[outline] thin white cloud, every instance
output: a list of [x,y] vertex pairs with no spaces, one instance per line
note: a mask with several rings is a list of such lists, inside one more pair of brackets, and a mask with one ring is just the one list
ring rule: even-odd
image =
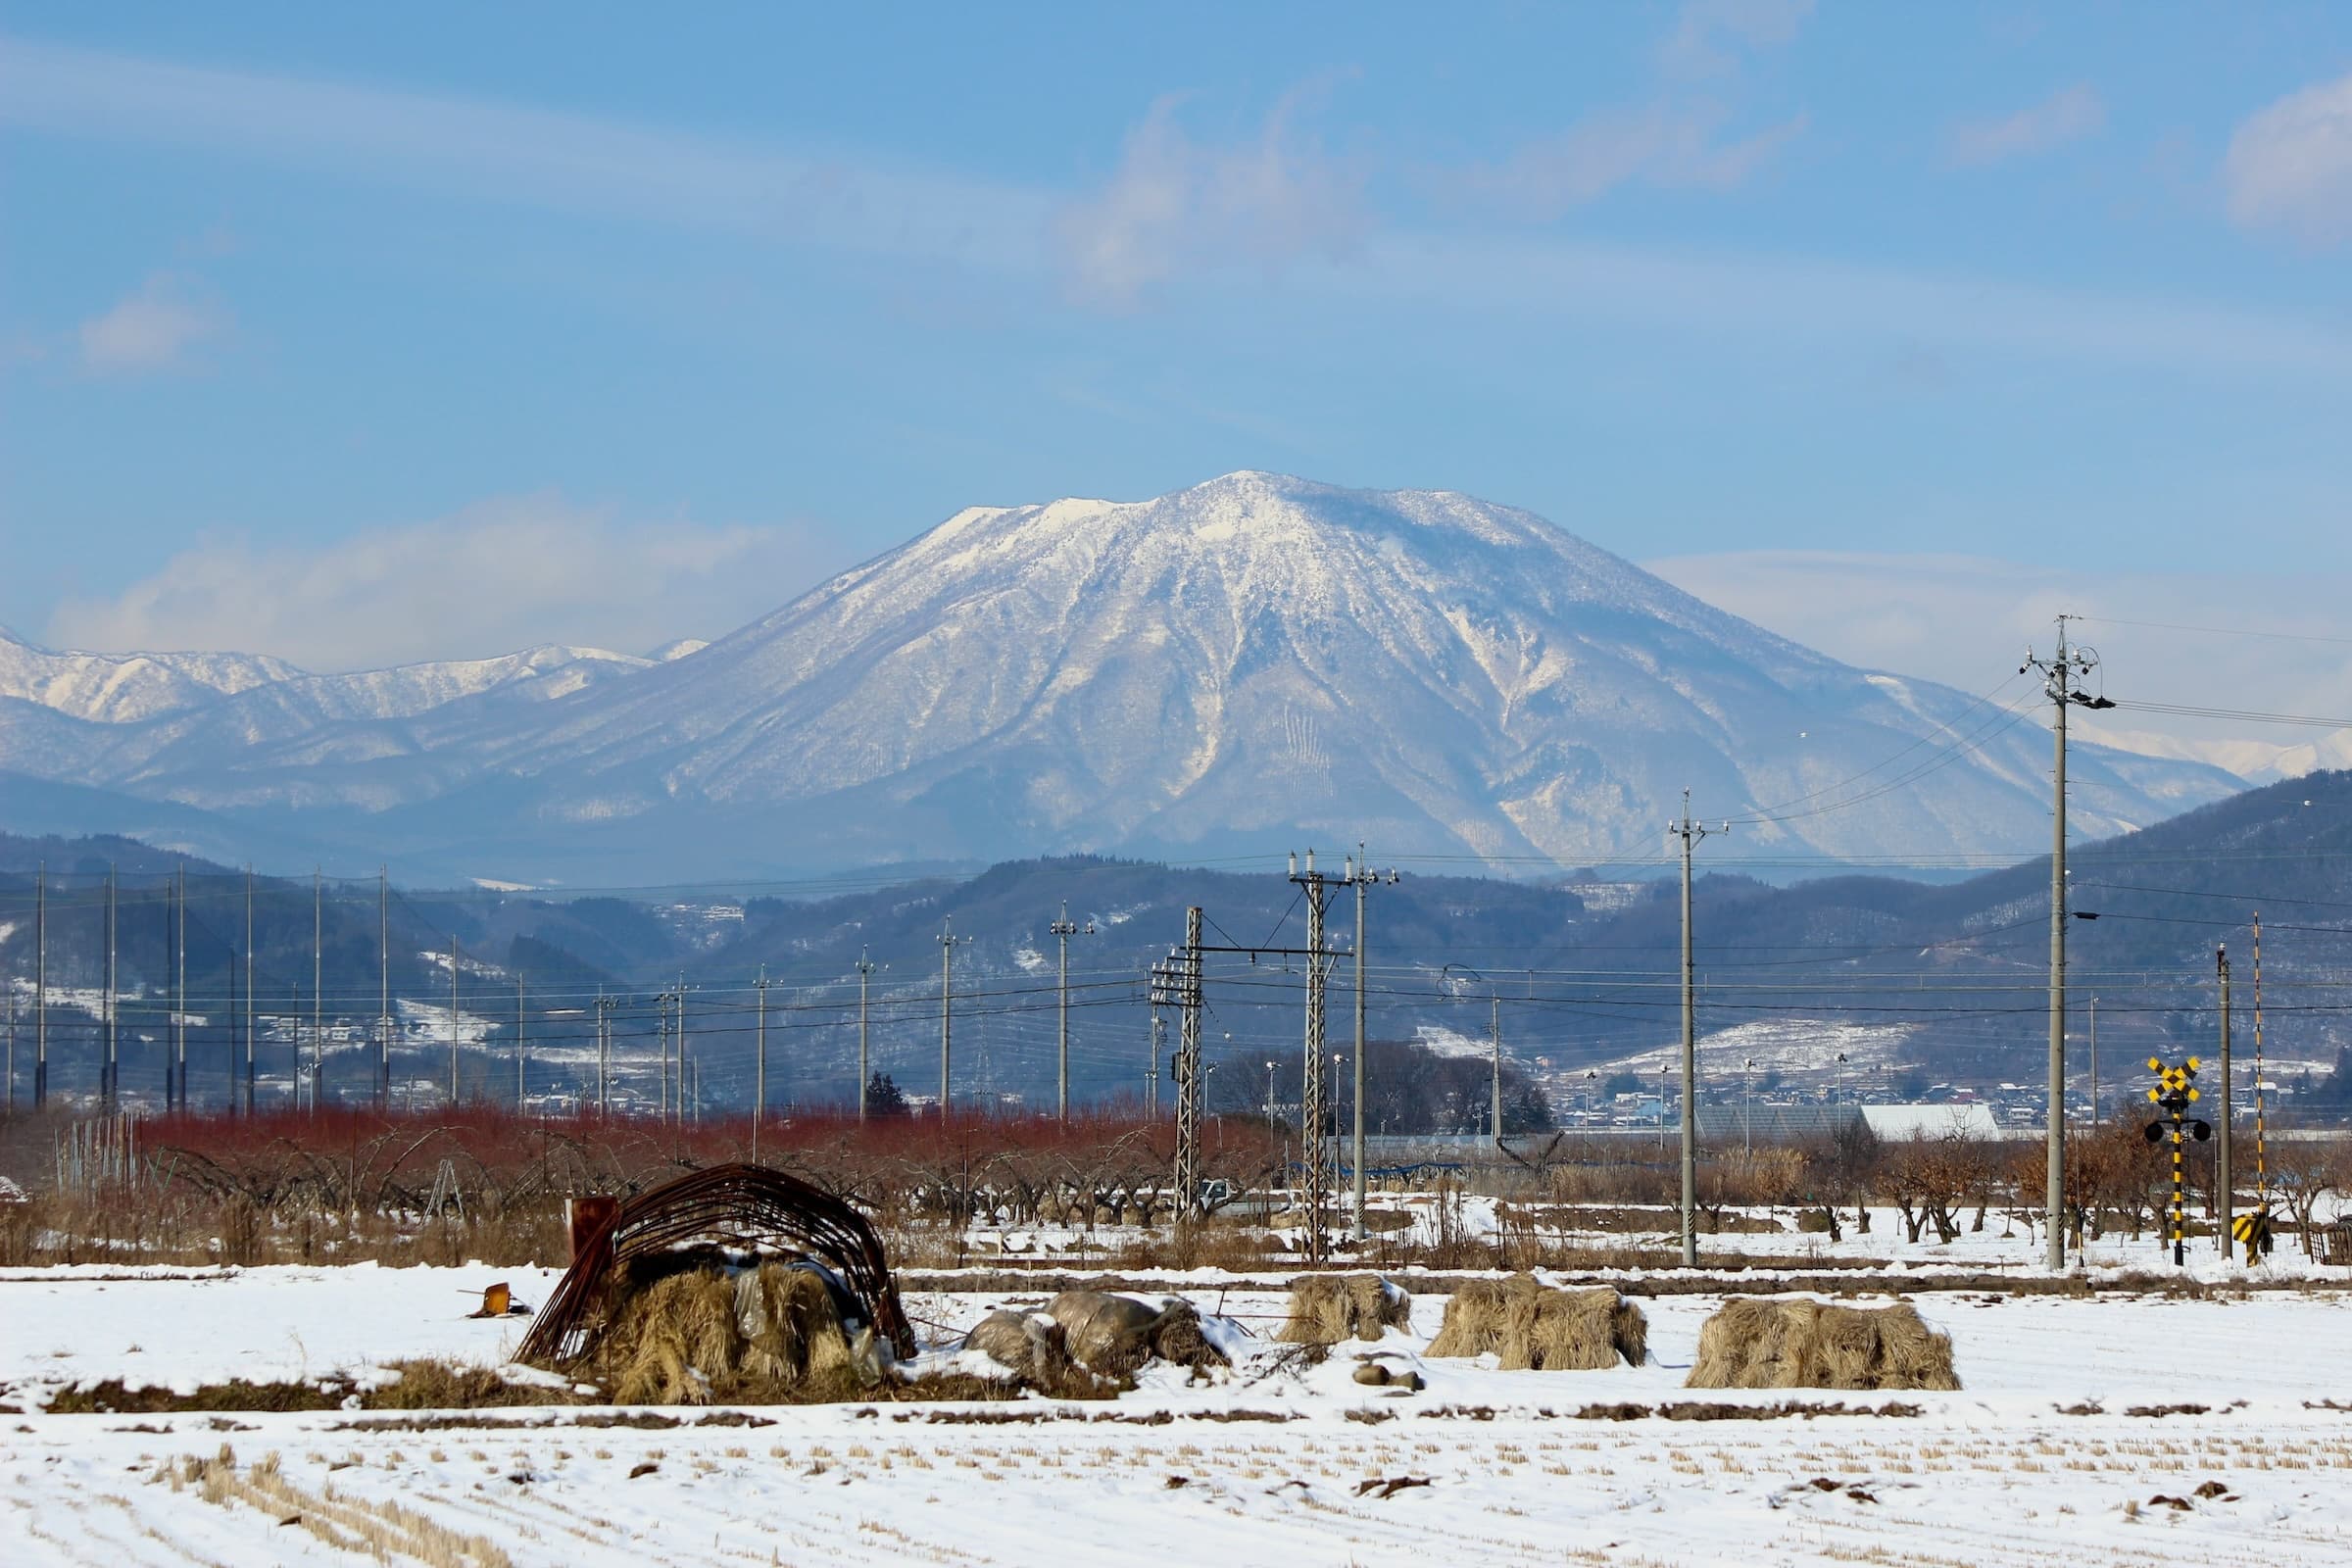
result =
[[199,544],[112,598],[68,601],[54,613],[45,636],[53,646],[118,651],[166,649],[264,653],[318,670],[365,668],[427,660],[487,657],[552,641],[638,654],[682,635],[717,636],[789,601],[823,573],[847,564],[843,550],[808,529],[627,523],[543,496],[490,502],[439,521],[365,532],[318,548],[258,547],[237,540]]
[[1946,141],[1951,163],[1964,167],[1981,167],[2016,158],[2042,153],[2097,133],[2106,126],[2106,107],[2099,93],[2085,83],[2060,89],[2042,102],[2008,116],[1963,122],[1953,127]]
[[1304,256],[1343,257],[1370,227],[1361,168],[1332,156],[1298,122],[1324,90],[1319,80],[1285,93],[1254,136],[1239,144],[1219,145],[1196,141],[1177,119],[1180,97],[1161,97],[1128,136],[1118,168],[1101,189],[1063,208],[1053,228],[1069,290],[1084,303],[1117,309],[1131,308],[1150,289],[1177,274],[1240,263],[1273,270]]
[[0,36],[0,122],[45,131],[224,152],[268,162],[575,213],[741,230],[858,251],[991,259],[1032,251],[1049,200],[1028,187],[899,169],[881,163],[734,143],[615,121],[460,97],[182,64]]
[[1660,64],[1671,74],[1695,76],[1728,74],[1739,68],[1738,47],[1755,51],[1788,44],[1812,13],[1815,0],[1688,0],[1678,14],[1675,28],[1660,49]]
[[187,282],[161,272],[147,279],[138,290],[77,327],[79,363],[91,373],[105,375],[149,373],[184,367],[190,349],[228,330],[228,318],[223,311],[196,296]]
[[1519,218],[1546,222],[1629,183],[1712,190],[1729,190],[1746,181],[1806,127],[1803,114],[1740,139],[1722,140],[1717,136],[1726,117],[1720,107],[1654,105],[1637,110],[1596,111],[1558,135],[1525,144],[1503,163],[1473,166],[1427,178],[1435,188]]
[[2245,226],[2285,230],[2315,244],[2352,240],[2352,74],[2298,91],[2251,116],[2234,133],[2224,164],[2224,176],[2231,218]]
[[2112,291],[2081,291],[1865,265],[1812,256],[1636,245],[1555,237],[1505,238],[1436,233],[1394,234],[1367,244],[1361,267],[1319,279],[1324,290],[1463,310],[1502,310],[1522,318],[1639,323],[1680,332],[1796,342],[1811,356],[1828,340],[1918,351],[1922,346],[2051,363],[2294,373],[2342,380],[2352,376],[2352,331],[2295,316]]
[[[2071,572],[1991,558],[1845,552],[1749,551],[1656,560],[1645,567],[1702,599],[1852,664],[1932,678],[1974,693],[1989,690],[2014,671],[2027,644],[2047,652],[2058,612],[2095,616],[2072,632],[2101,655],[2103,689],[2116,698],[2352,718],[2352,646],[2277,636],[2344,637],[2341,608],[2352,582],[2305,573]],[[2307,743],[2328,732],[2231,721],[2185,719],[2126,710],[2104,719],[2108,729],[2203,742],[2237,740],[2273,745]],[[2272,635],[2219,636],[2176,627],[2241,628]]]

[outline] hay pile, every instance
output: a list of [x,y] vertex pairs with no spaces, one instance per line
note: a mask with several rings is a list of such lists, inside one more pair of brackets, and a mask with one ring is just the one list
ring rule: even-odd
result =
[[764,1400],[852,1396],[881,1376],[871,1328],[848,1322],[835,1282],[820,1270],[765,1260],[755,1269],[733,1270],[710,1263],[628,1284],[579,1373],[600,1383],[615,1403],[700,1403],[714,1400]]
[[1949,1337],[1929,1329],[1909,1302],[1881,1309],[1862,1309],[1803,1299],[1763,1299],[1740,1298],[1726,1302],[1702,1327],[1697,1357],[1685,1386],[1709,1389],[1959,1390]]
[[1287,1321],[1277,1337],[1285,1343],[1330,1346],[1351,1338],[1376,1343],[1388,1327],[1404,1328],[1409,1325],[1410,1298],[1404,1290],[1374,1274],[1343,1275],[1311,1275],[1297,1280],[1290,1295]]
[[1642,1311],[1610,1288],[1571,1292],[1543,1285],[1525,1274],[1498,1281],[1474,1281],[1462,1285],[1448,1301],[1441,1329],[1426,1353],[1434,1357],[1496,1354],[1503,1370],[1597,1370],[1615,1367],[1621,1358],[1638,1366],[1646,1359],[1646,1320]]
[[1045,1314],[1061,1328],[1067,1352],[1077,1364],[1098,1375],[1119,1378],[1129,1377],[1152,1357],[1199,1372],[1230,1364],[1226,1356],[1208,1342],[1196,1309],[1182,1298],[1167,1298],[1158,1305],[1104,1292],[1073,1291],[1060,1294],[1049,1301]]

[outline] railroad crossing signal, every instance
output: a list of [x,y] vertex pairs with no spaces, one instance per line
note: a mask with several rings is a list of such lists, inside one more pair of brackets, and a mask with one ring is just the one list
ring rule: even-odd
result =
[[2171,1237],[2176,1266],[2184,1265],[2185,1198],[2182,1143],[2189,1136],[2202,1143],[2212,1136],[2212,1128],[2204,1119],[2185,1120],[2186,1108],[2201,1097],[2193,1084],[2201,1059],[2192,1055],[2174,1067],[2151,1055],[2147,1067],[2158,1075],[2158,1087],[2147,1090],[2147,1099],[2169,1114],[2148,1124],[2145,1135],[2152,1145],[2171,1141],[2173,1192]]
[[2247,1266],[2251,1267],[2257,1263],[2261,1255],[2271,1250],[2273,1243],[2273,1221],[2268,1207],[2264,1206],[2237,1216],[2231,1226],[2232,1238],[2244,1246]]

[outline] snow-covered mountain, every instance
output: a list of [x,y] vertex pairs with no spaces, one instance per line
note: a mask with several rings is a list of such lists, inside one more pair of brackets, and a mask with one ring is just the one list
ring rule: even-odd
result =
[[[680,873],[1083,849],[1193,856],[1366,839],[1382,852],[1585,862],[1654,855],[1684,787],[1706,817],[1747,817],[1746,842],[1803,858],[1936,858],[1963,851],[2031,853],[2046,842],[2047,739],[2025,682],[1984,704],[1946,687],[1843,665],[1712,608],[1530,514],[1445,492],[1360,492],[1246,471],[1152,501],[971,509],[714,644],[651,662],[563,650],[548,667],[497,678],[323,695],[292,677],[135,724],[112,725],[103,745],[72,744],[84,782],[219,810],[306,809],[355,835],[485,858],[466,871],[551,877],[624,859]],[[2090,833],[2142,824],[2232,792],[2239,782],[2216,767],[2083,746],[2073,760],[2077,826]],[[39,769],[0,723],[0,768]]]
[[0,626],[0,699],[17,698],[78,718],[107,723],[132,722],[301,674],[294,666],[268,657],[200,653],[121,655],[57,652],[26,643]]

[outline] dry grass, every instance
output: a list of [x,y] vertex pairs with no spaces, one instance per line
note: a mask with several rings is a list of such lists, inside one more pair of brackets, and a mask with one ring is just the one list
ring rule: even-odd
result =
[[1702,1327],[1698,1355],[1685,1386],[1722,1389],[1958,1390],[1949,1338],[1929,1329],[1909,1302],[1873,1310],[1801,1299],[1738,1298],[1727,1302]]
[[857,1397],[880,1379],[870,1330],[849,1331],[826,1279],[815,1271],[771,1262],[731,1275],[714,1266],[689,1268],[629,1289],[577,1370],[605,1387],[616,1403],[769,1402]]
[[1277,1337],[1287,1343],[1328,1346],[1349,1339],[1377,1342],[1388,1327],[1408,1327],[1411,1298],[1406,1292],[1375,1274],[1310,1275],[1295,1281],[1289,1299],[1287,1321]]
[[1470,1356],[1493,1352],[1506,1370],[1597,1370],[1615,1367],[1621,1358],[1638,1366],[1646,1359],[1646,1321],[1640,1309],[1610,1288],[1571,1292],[1542,1285],[1530,1276],[1521,1275],[1498,1281],[1465,1282],[1449,1299],[1440,1332],[1429,1348],[1430,1356]]

